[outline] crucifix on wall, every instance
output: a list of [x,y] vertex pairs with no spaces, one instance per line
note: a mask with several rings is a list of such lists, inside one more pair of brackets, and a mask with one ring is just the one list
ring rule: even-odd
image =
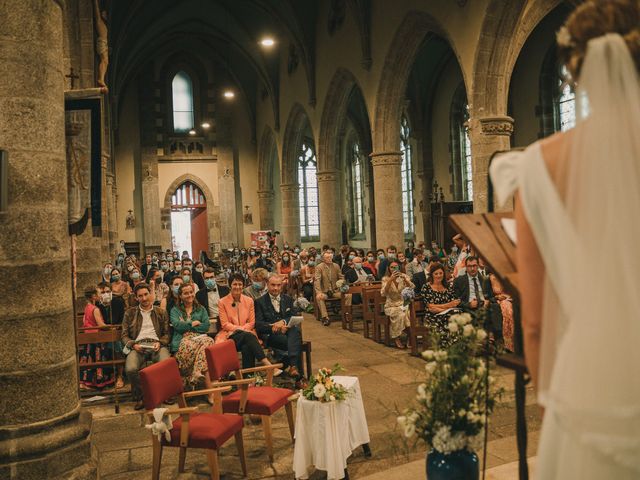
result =
[[75,80],[80,78],[79,75],[75,74],[74,75],[74,70],[72,66],[70,69],[70,73],[67,75],[65,75],[65,78],[69,78],[71,86],[69,87],[72,89],[74,89],[75,85]]

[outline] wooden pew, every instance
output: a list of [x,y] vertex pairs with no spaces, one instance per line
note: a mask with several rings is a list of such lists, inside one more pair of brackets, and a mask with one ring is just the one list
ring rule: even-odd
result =
[[362,292],[363,304],[362,312],[364,332],[363,333],[365,338],[370,338],[370,327],[373,331],[373,327],[375,300],[374,296],[376,291],[380,292],[381,285],[377,282],[363,286]]
[[429,327],[426,325],[424,320],[427,307],[426,303],[421,299],[415,299],[410,306],[410,334],[409,332],[411,347],[411,354],[418,357],[420,354],[418,347],[418,337],[422,337],[423,345],[429,337]]
[[[78,348],[85,345],[96,344],[107,344],[109,348],[113,348],[114,344],[121,340],[121,325],[107,325],[104,327],[77,327],[76,340]],[[118,365],[124,365],[126,359],[122,358],[115,358],[115,349],[113,349],[114,359],[97,362],[90,362],[82,363],[78,362],[78,373],[80,377],[81,370],[85,369],[101,367],[112,367],[114,372],[114,379],[116,375],[116,369]]]
[[383,343],[388,346],[391,345],[390,326],[390,321],[384,311],[384,306],[386,301],[386,297],[382,295],[380,290],[376,290],[374,293],[374,305],[373,328],[373,340],[379,343]]
[[[358,294],[362,298],[363,284],[355,284],[350,286],[346,294],[342,294],[341,301],[342,329],[347,329],[351,332],[353,332],[353,319],[354,309],[362,313],[363,309],[363,304],[353,305],[353,295]],[[346,295],[351,295],[352,301],[348,306],[346,303]]]

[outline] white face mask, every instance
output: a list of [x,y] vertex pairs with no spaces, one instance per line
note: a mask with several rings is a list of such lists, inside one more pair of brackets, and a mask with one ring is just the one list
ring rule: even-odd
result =
[[112,292],[103,292],[101,296],[101,301],[103,305],[107,305],[111,303],[112,299]]

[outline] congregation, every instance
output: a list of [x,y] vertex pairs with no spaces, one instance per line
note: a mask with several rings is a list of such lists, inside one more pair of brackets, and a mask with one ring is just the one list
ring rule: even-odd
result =
[[[211,379],[207,372],[206,347],[230,340],[241,354],[243,370],[257,365],[271,365],[272,360],[283,363],[283,369],[276,368],[273,375],[289,377],[298,389],[307,384],[302,363],[302,330],[291,318],[313,310],[324,326],[331,325],[327,303],[342,297],[346,305],[362,305],[362,295],[348,293],[353,285],[379,285],[392,343],[399,350],[410,346],[409,302],[420,298],[425,304],[424,322],[431,335],[443,346],[449,341],[447,327],[449,315],[465,311],[482,321],[495,348],[513,351],[513,318],[511,297],[504,292],[499,280],[473,251],[462,236],[456,235],[449,251],[433,242],[428,249],[422,241],[417,246],[410,240],[402,251],[393,245],[373,251],[343,245],[337,250],[328,245],[305,248],[285,242],[280,250],[273,240],[259,247],[231,249],[210,259],[203,250],[195,262],[187,252],[160,251],[145,255],[143,262],[121,250],[115,261],[104,263],[101,283],[85,288],[84,331],[107,325],[122,325],[121,341],[113,345],[99,343],[84,345],[79,348],[79,363],[98,362],[125,355],[126,361],[115,372],[105,367],[85,368],[81,370],[80,389],[99,389],[109,386],[124,387],[126,378],[130,384],[136,410],[144,408],[138,373],[144,365],[175,356],[186,387],[197,388],[200,383],[211,389]],[[488,313],[480,319],[479,311]]]

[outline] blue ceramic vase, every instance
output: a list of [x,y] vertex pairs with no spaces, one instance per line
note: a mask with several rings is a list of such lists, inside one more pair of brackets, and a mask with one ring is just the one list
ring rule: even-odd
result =
[[426,467],[427,480],[479,480],[479,461],[477,455],[473,452],[466,450],[461,450],[453,452],[449,454],[444,454],[433,449],[427,454]]

